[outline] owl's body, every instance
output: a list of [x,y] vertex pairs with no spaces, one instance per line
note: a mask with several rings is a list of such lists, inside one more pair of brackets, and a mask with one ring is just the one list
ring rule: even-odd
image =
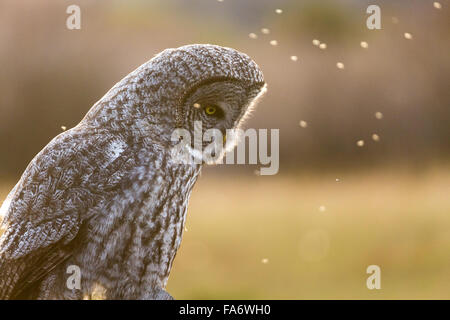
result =
[[[262,75],[255,63],[246,56],[232,49],[209,45],[194,45],[166,50],[131,73],[110,90],[88,113],[78,125],[54,138],[31,162],[4,204],[3,234],[0,238],[0,298],[53,299],[80,299],[88,297],[100,286],[104,291],[103,297],[109,299],[164,299],[170,297],[164,290],[174,258],[182,238],[189,197],[202,165],[194,162],[182,163],[174,160],[170,149],[176,144],[171,139],[172,131],[181,126],[192,131],[192,121],[200,117],[211,127],[217,127],[221,130],[238,126],[250,103],[262,92],[264,85]],[[196,101],[213,101],[215,98],[226,104],[225,117],[212,119],[189,107]],[[70,288],[67,284],[69,266],[78,266],[81,272],[81,288]],[[218,91],[221,88],[241,88],[239,99],[227,92]]]

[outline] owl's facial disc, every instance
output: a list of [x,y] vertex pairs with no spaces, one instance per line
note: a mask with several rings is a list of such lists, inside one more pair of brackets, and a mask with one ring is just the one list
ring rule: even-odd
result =
[[[191,147],[193,156],[198,157],[201,153],[194,151],[195,147],[201,145],[203,151],[217,138],[223,141],[215,141],[222,146],[220,153],[216,155],[213,150],[214,162],[218,162],[223,156],[225,152],[233,148],[236,144],[232,136],[227,136],[227,130],[237,129],[248,115],[255,103],[265,90],[265,85],[262,83],[251,85],[246,84],[238,80],[226,80],[204,84],[198,87],[193,92],[185,101],[183,106],[186,116],[184,126],[193,136]],[[209,129],[215,129],[221,132],[221,137],[207,137]],[[195,145],[195,139],[202,139]],[[201,135],[197,134],[201,129]],[[211,163],[211,161],[205,161],[204,162]]]

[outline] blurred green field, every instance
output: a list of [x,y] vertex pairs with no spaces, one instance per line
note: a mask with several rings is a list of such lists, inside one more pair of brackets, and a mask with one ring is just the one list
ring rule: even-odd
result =
[[[259,176],[244,175],[238,176],[215,175],[210,168],[198,181],[192,195],[183,242],[176,258],[168,285],[168,291],[177,299],[420,299],[450,299],[450,169],[431,170],[416,176],[389,170],[368,173],[344,173],[340,176],[326,174],[314,175],[299,174],[295,175]],[[366,267],[373,264],[381,266],[381,290],[367,290],[366,285]],[[2,184],[0,195],[2,200],[12,186],[14,182]]]
[[[188,213],[187,228],[168,283],[168,291],[177,299],[405,299],[450,299],[450,170],[440,169],[413,176],[406,173],[382,171],[340,176],[263,176],[228,178],[204,174],[195,186]],[[381,290],[368,290],[366,286],[366,269],[371,263],[381,267]],[[322,205],[326,211],[319,210]]]

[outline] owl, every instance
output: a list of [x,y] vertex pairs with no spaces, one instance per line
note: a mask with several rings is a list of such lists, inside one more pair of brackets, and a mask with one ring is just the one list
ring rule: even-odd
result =
[[[2,206],[3,217],[0,241],[0,299],[89,299],[100,290],[104,299],[172,299],[165,289],[174,258],[181,242],[190,194],[205,162],[175,162],[171,151],[175,144],[172,134],[179,127],[193,133],[195,122],[202,121],[202,130],[217,129],[223,132],[240,126],[251,108],[266,89],[262,72],[256,63],[246,55],[233,49],[214,45],[195,44],[173,49],[166,49],[130,73],[105,94],[88,112],[77,126],[58,135],[34,157]],[[72,283],[70,270],[79,269],[78,280]]]

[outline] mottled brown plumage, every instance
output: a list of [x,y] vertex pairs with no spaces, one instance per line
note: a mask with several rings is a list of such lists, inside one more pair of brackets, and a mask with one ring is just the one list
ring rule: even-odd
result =
[[[104,297],[110,299],[165,299],[171,297],[164,290],[177,249],[180,245],[190,193],[201,169],[201,164],[175,162],[170,151],[175,142],[171,141],[171,134],[178,126],[193,132],[193,122],[200,120],[207,128],[229,129],[239,125],[250,104],[264,89],[263,76],[257,65],[247,56],[232,49],[209,45],[192,45],[164,51],[131,73],[118,83],[94,106],[77,126],[57,136],[33,159],[3,205],[4,215],[2,227],[5,231],[0,238],[0,299],[81,299],[90,296],[96,287],[104,288]],[[69,289],[66,284],[68,276],[67,267],[71,265],[79,266],[81,273],[81,289]],[[222,117],[207,117],[202,109],[193,108],[192,103],[224,105]]]

